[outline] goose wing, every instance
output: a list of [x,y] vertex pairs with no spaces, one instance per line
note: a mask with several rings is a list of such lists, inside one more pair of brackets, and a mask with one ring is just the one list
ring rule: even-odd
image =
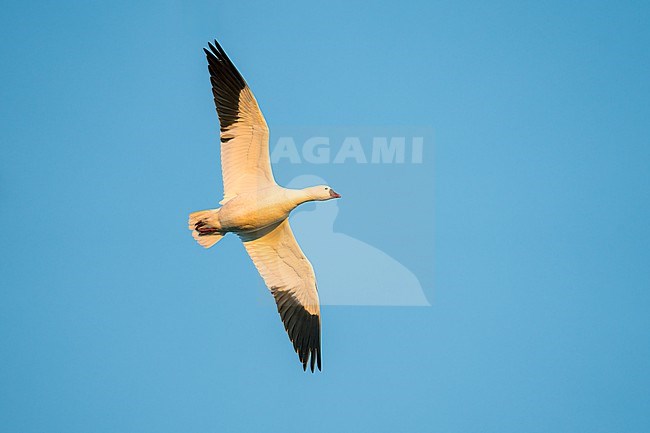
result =
[[209,43],[209,49],[204,49],[207,57],[213,95],[220,124],[222,174],[224,187],[224,198],[222,204],[240,193],[257,190],[275,184],[270,161],[268,140],[269,136],[268,127],[255,98],[245,81],[216,40],[213,44]]
[[309,361],[312,373],[315,365],[321,370],[320,321],[320,310],[315,275],[311,264],[302,251],[297,242],[290,227],[288,218],[281,222],[259,231],[248,234],[240,234],[245,247],[255,265],[274,297],[284,326],[305,370]]

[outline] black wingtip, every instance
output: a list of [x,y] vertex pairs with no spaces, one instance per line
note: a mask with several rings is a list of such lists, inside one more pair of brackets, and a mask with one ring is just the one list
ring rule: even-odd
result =
[[203,48],[204,51],[208,57],[208,58],[212,57],[218,60],[219,61],[224,61],[227,57],[225,53],[219,44],[218,44],[215,39],[216,48],[211,42],[208,42],[208,48]]
[[313,374],[317,365],[319,371],[322,371],[321,363],[320,330],[320,318],[318,314],[311,314],[296,298],[290,291],[276,288],[271,289],[277,305],[277,308],[294,350],[304,371],[310,370]]
[[208,42],[209,51],[204,48],[204,50],[208,54],[210,54],[216,57],[221,60],[225,60],[229,58],[228,57],[225,52],[221,45],[220,45],[216,39],[212,42]]

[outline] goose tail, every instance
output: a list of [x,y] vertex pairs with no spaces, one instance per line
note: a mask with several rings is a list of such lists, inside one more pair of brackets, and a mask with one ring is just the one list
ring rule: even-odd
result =
[[192,213],[189,216],[188,227],[192,232],[192,236],[199,244],[205,248],[209,248],[211,247],[224,237],[225,234],[219,230],[220,226],[218,218],[219,209],[212,209],[210,210],[205,210]]

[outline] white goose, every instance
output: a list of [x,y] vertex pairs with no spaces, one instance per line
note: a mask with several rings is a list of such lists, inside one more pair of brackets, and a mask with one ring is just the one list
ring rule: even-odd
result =
[[224,186],[224,196],[220,208],[191,213],[189,219],[189,228],[199,244],[206,248],[213,246],[228,232],[237,233],[274,298],[284,326],[305,370],[310,360],[310,368],[313,373],[315,364],[321,370],[320,319],[319,299],[313,268],[296,241],[287,219],[291,211],[301,204],[310,201],[323,201],[341,197],[327,185],[316,186],[299,190],[280,187],[274,180],[269,155],[269,130],[255,98],[241,75],[216,41],[206,51],[213,93],[220,124],[222,174]]

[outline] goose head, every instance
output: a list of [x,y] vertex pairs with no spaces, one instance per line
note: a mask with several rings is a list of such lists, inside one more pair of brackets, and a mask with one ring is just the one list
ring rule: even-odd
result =
[[324,201],[333,199],[337,198],[341,198],[341,195],[335,192],[330,186],[326,185],[320,185],[316,186],[304,189],[304,190],[311,199],[315,201]]

